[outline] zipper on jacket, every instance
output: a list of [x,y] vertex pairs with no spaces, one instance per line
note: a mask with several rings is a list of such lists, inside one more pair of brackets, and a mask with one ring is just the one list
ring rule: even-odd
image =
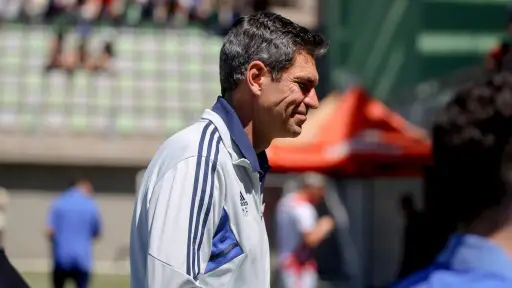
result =
[[225,249],[219,253],[211,256],[210,259],[210,261],[214,261],[226,255],[234,249],[240,245],[236,242],[235,242],[231,244]]

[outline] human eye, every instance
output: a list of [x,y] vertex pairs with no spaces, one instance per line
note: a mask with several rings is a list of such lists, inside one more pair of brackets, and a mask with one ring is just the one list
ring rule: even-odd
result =
[[305,85],[307,84],[301,82],[297,82],[298,85],[301,90],[305,90],[308,89],[308,85]]

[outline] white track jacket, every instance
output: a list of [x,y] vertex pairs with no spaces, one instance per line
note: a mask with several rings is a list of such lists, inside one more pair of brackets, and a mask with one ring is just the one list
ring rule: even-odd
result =
[[263,197],[261,186],[269,167],[265,152],[256,154],[236,114],[225,100],[219,97],[212,110],[206,110],[199,121],[169,138],[157,152],[146,171],[136,200],[132,222],[130,244],[131,288],[180,288],[203,287],[263,288],[270,287],[270,265],[268,240],[263,215]]

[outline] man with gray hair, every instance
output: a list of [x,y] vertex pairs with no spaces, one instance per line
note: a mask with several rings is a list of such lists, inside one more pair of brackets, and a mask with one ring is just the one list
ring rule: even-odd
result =
[[315,259],[313,256],[313,249],[317,247],[327,236],[329,236],[335,225],[334,220],[329,216],[324,216],[319,219],[315,207],[318,204],[323,200],[325,194],[326,182],[325,176],[317,173],[309,172],[303,175],[299,190],[286,195],[279,201],[276,211],[279,263],[279,267],[282,283],[287,288],[301,287],[304,288],[312,288],[317,287],[317,267]]
[[224,40],[220,53],[220,77],[221,95],[211,109],[205,111],[200,120],[169,138],[158,151],[146,171],[137,198],[132,220],[130,252],[131,272],[131,288],[213,287],[270,288],[270,258],[268,239],[263,214],[264,207],[262,186],[269,167],[265,151],[274,138],[298,137],[307,118],[308,109],[316,109],[319,105],[315,89],[319,79],[314,59],[327,51],[327,43],[323,37],[275,13],[263,12],[238,19]]

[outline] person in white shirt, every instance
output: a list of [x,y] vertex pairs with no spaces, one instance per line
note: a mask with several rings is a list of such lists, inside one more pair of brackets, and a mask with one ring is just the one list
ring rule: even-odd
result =
[[279,267],[282,284],[285,288],[312,288],[317,287],[317,267],[315,259],[313,255],[313,249],[319,245],[331,232],[334,228],[334,220],[329,216],[324,216],[319,219],[315,207],[324,198],[326,182],[324,175],[308,172],[302,176],[302,186],[298,191],[287,194],[280,200],[277,206],[276,213],[279,260]]
[[327,51],[327,43],[323,37],[310,31],[275,13],[263,12],[239,18],[224,40],[220,55],[220,72],[221,94],[214,106],[204,112],[200,120],[172,136],[160,147],[144,174],[133,212],[130,242],[131,288],[180,288],[203,287],[263,288],[270,287],[270,260],[268,240],[263,215],[263,195],[261,187],[269,168],[265,151],[274,138],[300,136],[308,110],[318,108],[318,101],[315,89],[318,79],[315,59]]

